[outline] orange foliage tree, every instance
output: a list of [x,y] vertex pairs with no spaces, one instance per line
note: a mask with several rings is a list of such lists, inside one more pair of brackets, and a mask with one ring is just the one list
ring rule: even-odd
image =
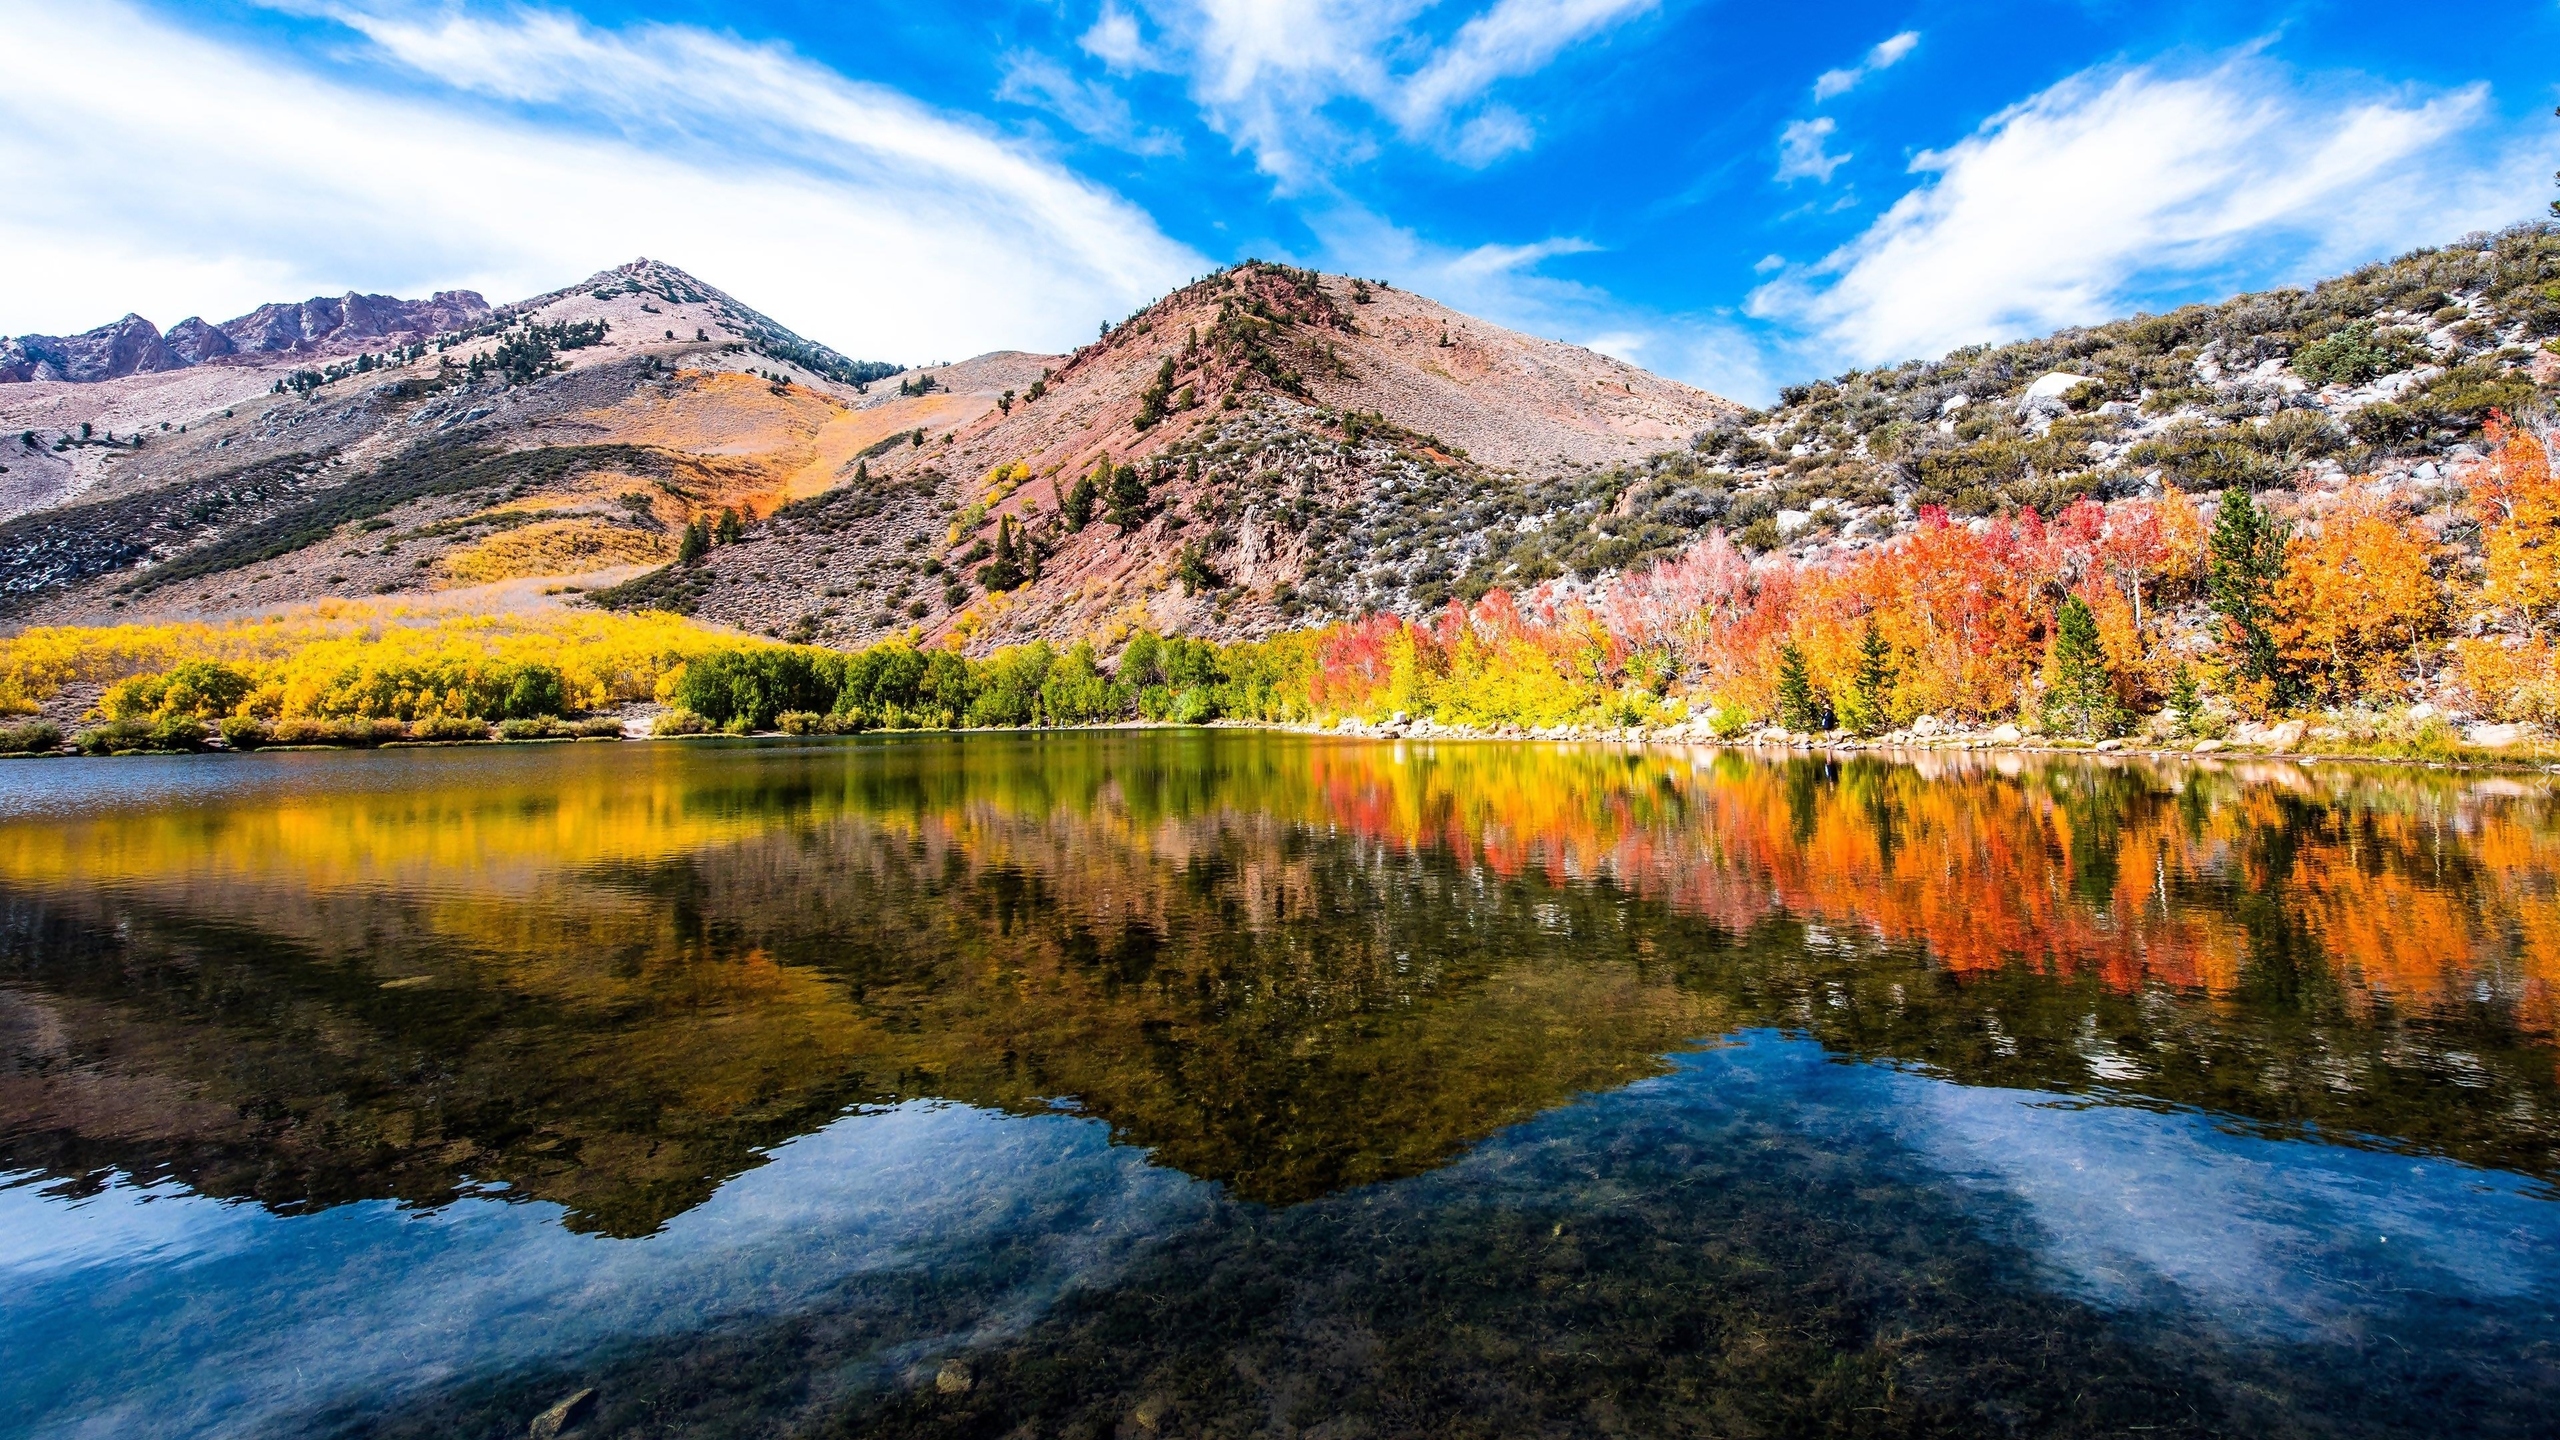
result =
[[2413,650],[2438,632],[2444,613],[2444,587],[2434,573],[2435,547],[2431,538],[2404,517],[2368,500],[2350,500],[2292,536],[2286,547],[2284,568],[2275,586],[2273,627],[2281,660],[2318,696],[2335,704],[2395,688]]
[[2483,530],[2482,550],[2487,572],[2485,599],[2512,610],[2537,634],[2560,607],[2560,483],[2555,483],[2547,448],[2541,438],[2493,412],[2485,430],[2492,450],[2486,462],[2470,473],[2472,501]]

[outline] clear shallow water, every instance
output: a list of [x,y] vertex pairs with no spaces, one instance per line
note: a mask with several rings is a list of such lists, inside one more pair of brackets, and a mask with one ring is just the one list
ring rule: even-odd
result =
[[1391,746],[1220,732],[734,746],[604,746],[27,765],[0,774],[0,1415],[27,1434],[513,1434],[559,1394],[599,1386],[597,1433],[1129,1434],[2551,1434],[2560,1407],[2560,1082],[2550,1023],[2560,930],[2560,810],[2512,783],[2382,771],[1786,762],[1529,746]]

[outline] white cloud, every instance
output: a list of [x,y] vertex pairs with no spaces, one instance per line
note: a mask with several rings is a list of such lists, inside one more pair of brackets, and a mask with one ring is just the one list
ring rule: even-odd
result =
[[1095,23],[1079,40],[1080,47],[1118,70],[1125,71],[1152,68],[1156,62],[1143,41],[1134,18],[1116,4],[1106,3]]
[[2000,114],[1947,151],[1921,154],[1911,168],[1933,177],[1904,197],[1857,239],[1808,270],[1781,275],[1752,294],[1750,314],[1791,323],[1854,363],[1890,360],[2111,317],[2164,281],[2201,280],[2245,257],[2263,274],[2270,252],[2286,253],[2312,273],[2382,251],[2523,215],[2533,186],[2447,153],[2446,146],[2484,116],[2488,97],[2482,85],[2436,95],[2342,95],[2305,90],[2275,68],[2245,58],[2204,73],[2179,75],[2146,68],[2089,71]]
[[1835,170],[1853,157],[1846,153],[1835,155],[1826,153],[1826,141],[1836,130],[1836,122],[1828,116],[1790,122],[1783,128],[1779,145],[1779,163],[1774,178],[1782,183],[1808,177],[1826,185]]
[[998,99],[1046,110],[1091,139],[1141,155],[1158,156],[1180,152],[1179,138],[1165,131],[1139,126],[1127,102],[1106,85],[1079,80],[1056,61],[1036,53],[1017,52],[1003,58],[1004,77],[995,95]]
[[988,129],[836,74],[784,50],[672,25],[606,31],[551,12],[517,10],[491,21],[448,8],[332,12],[373,42],[368,56],[417,72],[431,96],[392,96],[197,33],[119,1],[0,0],[0,43],[15,54],[116,54],[119,83],[104,87],[74,66],[25,67],[0,94],[0,177],[22,201],[0,217],[0,266],[17,279],[0,298],[0,331],[71,331],[140,307],[165,324],[191,312],[221,319],[265,301],[357,288],[409,294],[464,285],[506,300],[554,287],[641,253],[680,265],[818,339],[855,353],[901,357],[1078,341],[1097,315],[1114,314],[1209,266],[1127,202]]
[[1409,133],[1427,129],[1501,80],[1537,72],[1567,47],[1652,8],[1658,0],[1501,0],[1493,9],[1466,22],[1447,45],[1400,87],[1393,106]]
[[1487,108],[1459,129],[1452,147],[1452,156],[1470,167],[1482,167],[1504,155],[1529,148],[1534,142],[1534,133],[1526,119],[1507,106],[1495,105]]
[[[1150,0],[1168,50],[1191,75],[1192,95],[1209,124],[1255,157],[1257,165],[1287,188],[1313,188],[1330,167],[1372,154],[1375,142],[1365,131],[1344,126],[1336,102],[1351,100],[1388,120],[1402,140],[1434,144],[1460,164],[1481,165],[1528,144],[1533,135],[1525,119],[1497,106],[1469,115],[1499,82],[1541,70],[1565,49],[1656,7],[1658,0],[1503,0],[1465,22],[1443,46],[1426,47],[1408,31],[1432,0]],[[1422,51],[1420,63],[1400,74],[1396,63]]]
[[1870,75],[1889,69],[1911,53],[1921,39],[1918,31],[1904,31],[1890,37],[1871,48],[1861,64],[1852,68],[1827,70],[1818,77],[1813,90],[1814,99],[1818,103],[1851,91]]

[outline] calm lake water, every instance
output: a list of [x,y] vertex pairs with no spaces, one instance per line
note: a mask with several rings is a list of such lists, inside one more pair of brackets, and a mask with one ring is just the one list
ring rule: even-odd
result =
[[1184,1435],[2554,1435],[2560,1420],[2560,803],[2537,785],[2422,771],[1930,758],[1914,764],[1535,745],[1370,743],[1225,731],[765,743],[577,745],[0,766],[0,1431],[38,1436],[512,1435],[565,1394],[600,1392],[584,1434],[1149,1437]]

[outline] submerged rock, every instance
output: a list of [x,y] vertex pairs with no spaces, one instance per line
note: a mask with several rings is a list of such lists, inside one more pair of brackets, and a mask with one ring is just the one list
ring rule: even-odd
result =
[[584,1388],[575,1392],[556,1403],[533,1420],[528,1429],[529,1440],[551,1440],[577,1428],[592,1415],[599,1393],[593,1388]]

